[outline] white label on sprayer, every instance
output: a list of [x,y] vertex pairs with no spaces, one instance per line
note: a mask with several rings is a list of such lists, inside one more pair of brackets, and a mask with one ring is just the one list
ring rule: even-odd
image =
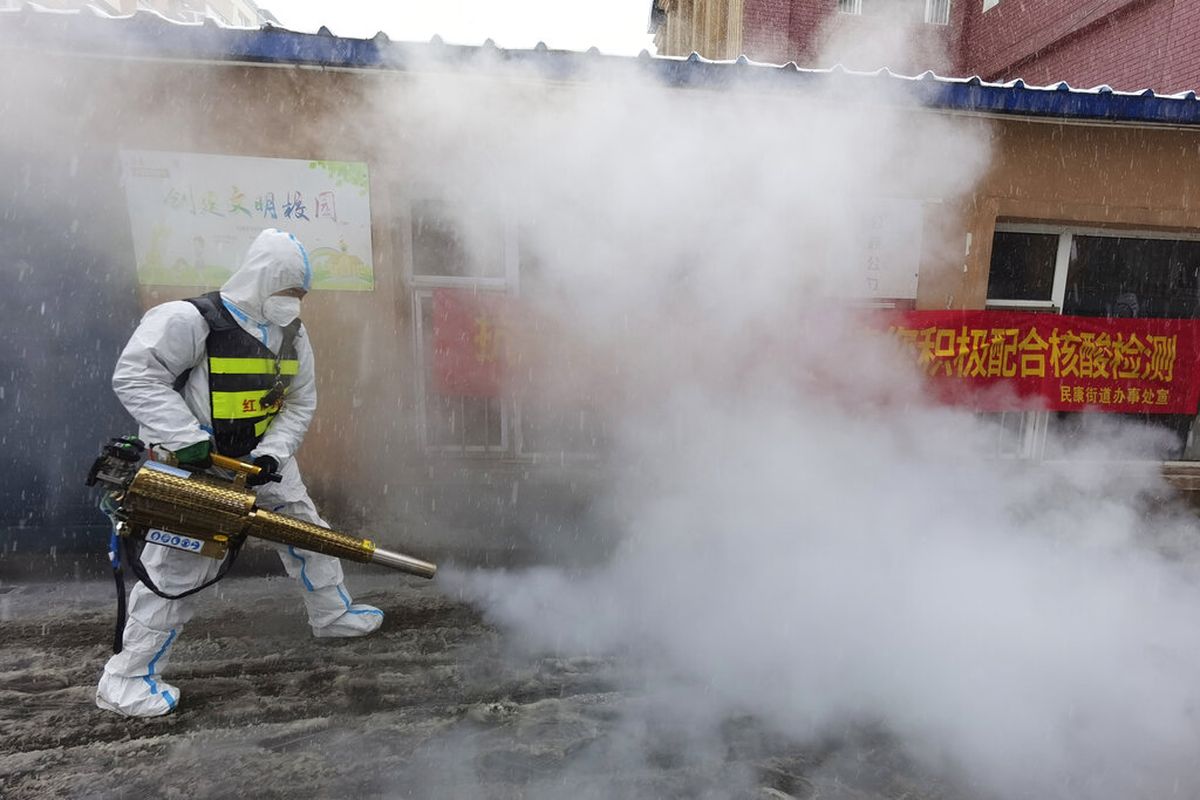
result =
[[185,470],[181,469],[159,462],[147,460],[143,465],[145,468],[172,475],[185,478],[191,477],[191,473]]
[[155,529],[151,529],[147,534],[146,539],[147,543],[157,544],[185,551],[199,553],[203,545],[203,541],[192,538]]

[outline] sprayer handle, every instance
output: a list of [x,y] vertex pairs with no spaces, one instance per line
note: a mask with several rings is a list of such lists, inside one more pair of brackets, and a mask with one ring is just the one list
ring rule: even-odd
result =
[[243,473],[247,475],[257,475],[262,471],[261,467],[232,458],[216,454],[211,455],[213,465],[223,468]]

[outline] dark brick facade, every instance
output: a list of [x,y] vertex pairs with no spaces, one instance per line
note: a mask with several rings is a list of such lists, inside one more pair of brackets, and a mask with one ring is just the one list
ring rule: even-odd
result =
[[[837,13],[837,0],[744,0],[743,52],[751,59],[776,63],[794,61],[803,66],[830,66],[838,62],[848,67],[870,69],[887,66],[898,72],[945,71],[953,64],[954,25],[928,25],[909,19],[902,25],[892,18]],[[869,40],[872,44],[870,52],[863,52],[855,45]],[[907,0],[915,7],[922,5],[921,0]]]
[[[985,13],[982,0],[952,0],[949,25],[929,25],[919,19],[922,0],[908,0],[917,11],[904,22],[871,15],[839,14],[837,0],[742,0],[742,53],[755,60],[777,63],[794,61],[803,66],[828,67],[836,64],[865,69],[887,66],[898,72],[918,73],[928,69],[946,75],[978,75],[989,80],[1011,80],[1019,77],[1034,85],[1066,81],[1077,88],[1106,84],[1117,90],[1153,89],[1161,93],[1200,88],[1200,0],[1001,0]],[[883,6],[884,0],[863,0],[864,5]]]
[[1009,80],[1020,77],[1031,83],[1047,83],[1065,80],[1073,86],[1086,87],[1104,84],[1120,90],[1151,88],[1160,92],[1173,92],[1200,87],[1200,0],[1003,0],[986,14],[970,2],[957,58],[960,73],[978,74],[987,79]]

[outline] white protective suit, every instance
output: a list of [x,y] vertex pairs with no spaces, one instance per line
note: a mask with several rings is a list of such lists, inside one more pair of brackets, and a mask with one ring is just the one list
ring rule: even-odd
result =
[[[121,402],[139,424],[140,439],[161,449],[175,451],[210,438],[211,422],[206,345],[209,327],[194,305],[176,300],[149,309],[118,359],[112,385]],[[163,599],[138,582],[130,594],[122,652],[109,658],[97,688],[96,705],[130,716],[157,716],[173,710],[179,701],[179,691],[162,681],[172,646],[193,614],[197,595],[175,601]],[[243,329],[278,353],[284,331],[264,318],[263,303],[271,294],[293,288],[309,289],[311,274],[307,254],[294,235],[268,228],[254,240],[240,269],[220,288],[222,300]],[[316,407],[313,352],[303,326],[294,341],[299,365],[283,406],[250,457],[269,454],[279,463],[282,482],[265,484],[256,488],[258,506],[327,527],[310,499],[294,459]],[[277,545],[287,573],[301,584],[311,627],[317,637],[361,636],[376,630],[382,622],[382,612],[372,606],[353,604],[343,585],[343,570],[337,558]],[[151,578],[164,593],[177,594],[213,578],[220,564],[216,560],[154,544],[146,544],[142,559]],[[181,395],[172,388],[177,375],[192,369]]]

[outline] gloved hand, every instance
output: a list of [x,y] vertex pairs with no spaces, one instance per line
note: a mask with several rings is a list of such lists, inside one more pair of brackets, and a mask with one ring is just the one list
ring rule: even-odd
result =
[[252,464],[259,467],[261,471],[256,475],[247,475],[246,480],[246,486],[259,486],[271,482],[277,482],[281,481],[282,477],[278,471],[279,467],[277,460],[269,455],[261,455],[254,458]]
[[195,469],[206,469],[212,466],[210,441],[205,440],[185,447],[172,453],[179,465]]

